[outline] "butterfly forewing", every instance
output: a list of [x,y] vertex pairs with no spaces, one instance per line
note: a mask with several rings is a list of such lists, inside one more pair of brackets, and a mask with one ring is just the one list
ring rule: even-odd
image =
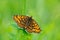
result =
[[42,30],[39,28],[39,26],[34,19],[31,18],[33,17],[25,16],[14,16],[14,20],[16,21],[19,26],[20,27],[25,29],[29,32],[33,32],[38,33]]

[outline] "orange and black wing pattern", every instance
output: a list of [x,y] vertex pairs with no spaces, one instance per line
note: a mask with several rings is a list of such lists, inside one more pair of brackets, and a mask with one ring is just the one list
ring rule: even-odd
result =
[[34,19],[31,18],[33,17],[25,16],[21,15],[23,16],[21,16],[17,15],[13,17],[16,22],[19,26],[19,27],[23,28],[28,32],[33,33],[31,32],[38,33],[42,30],[39,28],[39,26]]

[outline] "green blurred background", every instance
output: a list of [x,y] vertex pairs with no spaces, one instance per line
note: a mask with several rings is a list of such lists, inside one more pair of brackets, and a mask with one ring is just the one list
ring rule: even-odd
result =
[[[0,0],[0,40],[60,40],[60,0]],[[42,31],[39,33],[27,33],[23,30],[19,30],[18,26],[14,20],[13,19],[14,14],[15,15],[27,15],[25,16],[29,15],[27,16],[32,16],[34,20],[35,19],[39,25],[39,27],[40,27]]]

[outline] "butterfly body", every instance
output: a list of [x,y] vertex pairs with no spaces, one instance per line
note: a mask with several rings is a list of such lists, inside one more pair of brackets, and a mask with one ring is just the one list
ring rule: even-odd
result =
[[14,19],[20,27],[26,29],[27,31],[31,33],[32,32],[39,33],[41,31],[38,25],[35,20],[32,19],[32,17],[26,16],[15,16],[13,17]]

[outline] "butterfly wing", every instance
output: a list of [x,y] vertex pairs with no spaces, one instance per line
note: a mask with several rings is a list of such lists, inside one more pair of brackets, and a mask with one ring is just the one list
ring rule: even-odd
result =
[[29,17],[27,16],[14,16],[14,19],[20,27],[25,28],[29,25],[28,20]]
[[36,21],[32,19],[30,26],[26,28],[28,29],[25,29],[29,32],[33,32],[38,33],[42,30],[38,27],[40,26],[36,23]]

